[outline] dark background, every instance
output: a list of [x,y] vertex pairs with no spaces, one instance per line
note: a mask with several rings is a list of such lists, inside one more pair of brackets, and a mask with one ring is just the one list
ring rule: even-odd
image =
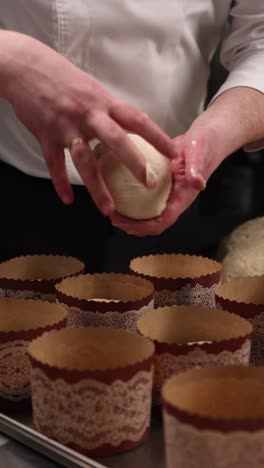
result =
[[[207,190],[200,195],[200,205],[202,222],[201,226],[205,252],[209,255],[214,255],[218,245],[222,238],[235,228],[236,226],[249,219],[264,215],[264,201],[263,184],[262,180],[264,171],[264,150],[253,153],[246,153],[242,148],[224,161],[208,181]],[[208,103],[227,76],[226,70],[221,66],[219,56],[219,49],[212,62],[212,71],[208,86]]]

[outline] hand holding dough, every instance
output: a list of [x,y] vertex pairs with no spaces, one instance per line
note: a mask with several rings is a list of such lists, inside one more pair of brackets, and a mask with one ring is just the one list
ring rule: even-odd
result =
[[95,149],[98,164],[104,178],[106,184],[112,196],[116,206],[116,211],[122,215],[131,218],[139,220],[155,218],[160,215],[165,208],[172,188],[172,176],[170,168],[169,161],[150,144],[138,135],[132,134],[128,135],[146,160],[147,181],[149,186],[155,183],[154,189],[143,186],[127,168],[118,159],[111,150],[107,149],[99,143]]

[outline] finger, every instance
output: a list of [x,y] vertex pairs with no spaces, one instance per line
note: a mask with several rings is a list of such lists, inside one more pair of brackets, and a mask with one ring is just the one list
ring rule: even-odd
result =
[[185,168],[185,160],[183,154],[178,153],[178,158],[170,161],[170,166],[172,174],[173,174],[174,180],[178,182],[178,181],[183,182],[181,181],[186,181]]
[[110,194],[106,186],[103,178],[98,168],[92,152],[88,144],[82,142],[72,148],[71,153],[72,160],[84,184],[88,190],[95,204],[101,213],[107,216],[111,216],[115,209],[114,203]]
[[49,143],[41,143],[42,149],[51,178],[56,191],[59,197],[63,203],[67,204],[71,204],[74,198],[73,191],[68,179],[65,166],[65,161],[64,148],[60,147],[55,144],[53,145]]
[[124,130],[117,124],[105,113],[97,112],[94,116],[87,121],[87,127],[91,127],[95,135],[104,145],[105,147],[110,148],[118,158],[134,175],[143,185],[147,185],[146,165],[146,161],[137,148],[129,138]]
[[264,146],[264,139],[261,139],[256,142],[245,145],[244,148],[245,152],[256,152],[262,150]]
[[145,114],[134,108],[134,107],[124,103],[119,103],[112,106],[110,110],[110,115],[121,127],[138,134],[152,145],[164,155],[170,158],[178,157],[173,142],[173,141],[164,131]]
[[167,205],[161,216],[162,221],[165,225],[170,226],[175,223],[184,211],[186,211],[199,193],[200,192],[191,187],[187,184],[185,180],[181,181],[183,182],[176,181],[167,203]]
[[204,162],[206,155],[206,148],[204,142],[199,140],[193,139],[188,136],[184,136],[178,137],[175,141],[176,148],[180,159],[185,161],[185,173],[186,181],[190,186],[199,191],[203,190],[206,186],[206,181],[203,174],[204,168]]
[[206,181],[202,175],[196,171],[195,167],[193,166],[192,165],[189,169],[189,172],[187,180],[189,180],[191,186],[197,190],[200,191],[204,190],[206,187]]

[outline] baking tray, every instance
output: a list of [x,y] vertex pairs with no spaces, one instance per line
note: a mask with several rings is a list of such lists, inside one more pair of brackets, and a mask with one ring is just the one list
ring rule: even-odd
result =
[[163,442],[162,422],[159,410],[154,410],[152,414],[152,422],[150,435],[147,441],[137,448],[124,453],[109,457],[93,460],[50,439],[39,433],[33,429],[32,418],[31,414],[27,413],[19,413],[8,415],[0,414],[0,432],[12,438],[66,468],[75,468],[79,467],[92,468],[165,468],[165,460]]

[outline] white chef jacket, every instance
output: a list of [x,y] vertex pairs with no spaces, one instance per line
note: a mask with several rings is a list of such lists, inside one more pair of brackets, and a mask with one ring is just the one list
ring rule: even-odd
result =
[[[0,28],[12,30],[27,34],[39,40],[61,53],[77,66],[91,74],[114,96],[132,104],[147,114],[172,137],[184,132],[203,109],[210,69],[210,62],[218,44],[227,21],[231,22],[231,31],[222,48],[221,59],[230,74],[218,93],[237,86],[248,86],[264,92],[264,0],[41,0],[0,0]],[[49,174],[38,142],[18,119],[10,105],[2,100],[0,104],[0,159],[33,176],[48,178]]]

